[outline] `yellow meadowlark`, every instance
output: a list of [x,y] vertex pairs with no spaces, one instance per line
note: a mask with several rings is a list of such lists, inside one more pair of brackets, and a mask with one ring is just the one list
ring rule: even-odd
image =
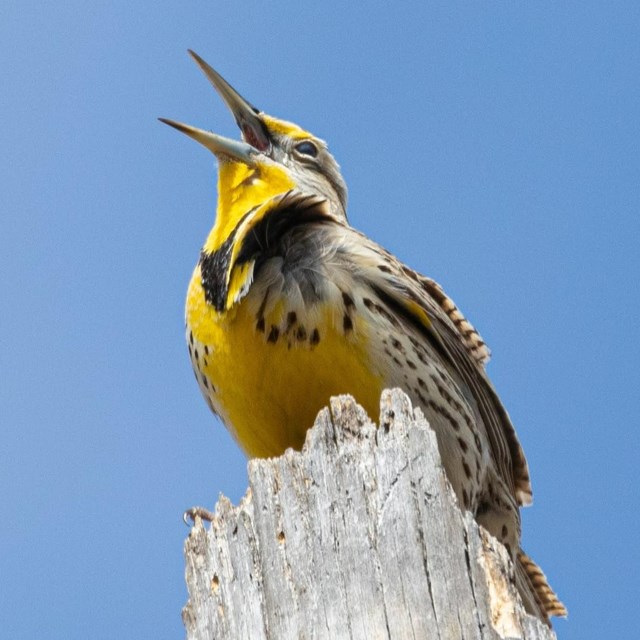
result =
[[218,414],[245,452],[252,457],[276,456],[288,447],[301,448],[307,429],[332,395],[351,393],[371,416],[376,416],[382,389],[400,386],[423,411],[436,433],[443,463],[460,505],[474,513],[477,521],[504,543],[514,559],[518,584],[527,608],[541,617],[566,613],[538,567],[520,549],[520,506],[530,504],[532,495],[526,460],[512,424],[483,368],[490,354],[481,337],[436,282],[415,272],[347,223],[347,190],[338,165],[324,142],[298,126],[266,115],[248,102],[194,52],[190,52],[234,116],[243,136],[241,142],[169,120],[162,120],[205,146],[217,157],[219,168],[217,213],[189,285],[186,307],[186,328],[189,352],[199,386],[212,411]]

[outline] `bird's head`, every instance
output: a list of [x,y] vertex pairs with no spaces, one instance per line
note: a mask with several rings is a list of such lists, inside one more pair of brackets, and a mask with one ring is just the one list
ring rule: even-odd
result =
[[220,310],[230,307],[245,294],[251,282],[256,254],[268,247],[282,234],[299,225],[321,221],[346,224],[347,189],[338,165],[323,141],[294,124],[274,118],[255,108],[198,55],[189,51],[232,113],[241,132],[242,141],[226,138],[210,132],[164,118],[160,120],[191,137],[211,151],[219,161],[218,200],[215,224],[203,248],[203,256],[214,256],[217,269],[224,281],[212,303]]

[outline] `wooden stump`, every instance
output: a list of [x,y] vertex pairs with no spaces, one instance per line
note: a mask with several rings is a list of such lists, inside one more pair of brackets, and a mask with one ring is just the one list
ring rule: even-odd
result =
[[189,599],[182,612],[188,640],[223,639],[419,639],[498,638],[555,639],[553,631],[524,611],[513,581],[513,568],[503,547],[476,523],[471,515],[460,511],[441,464],[435,436],[421,413],[400,390],[383,392],[379,429],[349,395],[336,398],[319,414],[301,453],[288,450],[279,458],[249,461],[249,489],[237,508],[221,496],[208,531],[198,517],[185,544],[186,572]]

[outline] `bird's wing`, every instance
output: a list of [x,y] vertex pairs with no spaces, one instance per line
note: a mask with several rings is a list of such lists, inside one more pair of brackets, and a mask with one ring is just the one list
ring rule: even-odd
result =
[[434,345],[443,359],[459,374],[474,396],[487,431],[493,457],[500,475],[521,506],[532,503],[532,493],[527,462],[511,421],[484,370],[484,363],[488,360],[489,351],[477,332],[436,282],[419,274],[402,264],[391,254],[364,236],[355,231],[360,237],[356,243],[362,247],[363,240],[367,245],[368,259],[363,261],[359,275],[383,301]]
[[490,350],[475,327],[468,321],[453,301],[438,283],[432,279],[414,272],[405,267],[403,271],[410,278],[414,277],[418,281],[424,292],[434,300],[447,315],[454,325],[470,355],[477,363],[485,366],[491,356]]

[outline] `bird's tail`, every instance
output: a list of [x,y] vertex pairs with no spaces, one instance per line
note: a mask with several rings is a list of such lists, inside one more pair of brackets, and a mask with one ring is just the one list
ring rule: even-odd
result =
[[547,578],[539,567],[527,554],[520,550],[517,555],[516,570],[516,581],[527,611],[549,622],[549,616],[567,616],[567,610],[548,583]]

